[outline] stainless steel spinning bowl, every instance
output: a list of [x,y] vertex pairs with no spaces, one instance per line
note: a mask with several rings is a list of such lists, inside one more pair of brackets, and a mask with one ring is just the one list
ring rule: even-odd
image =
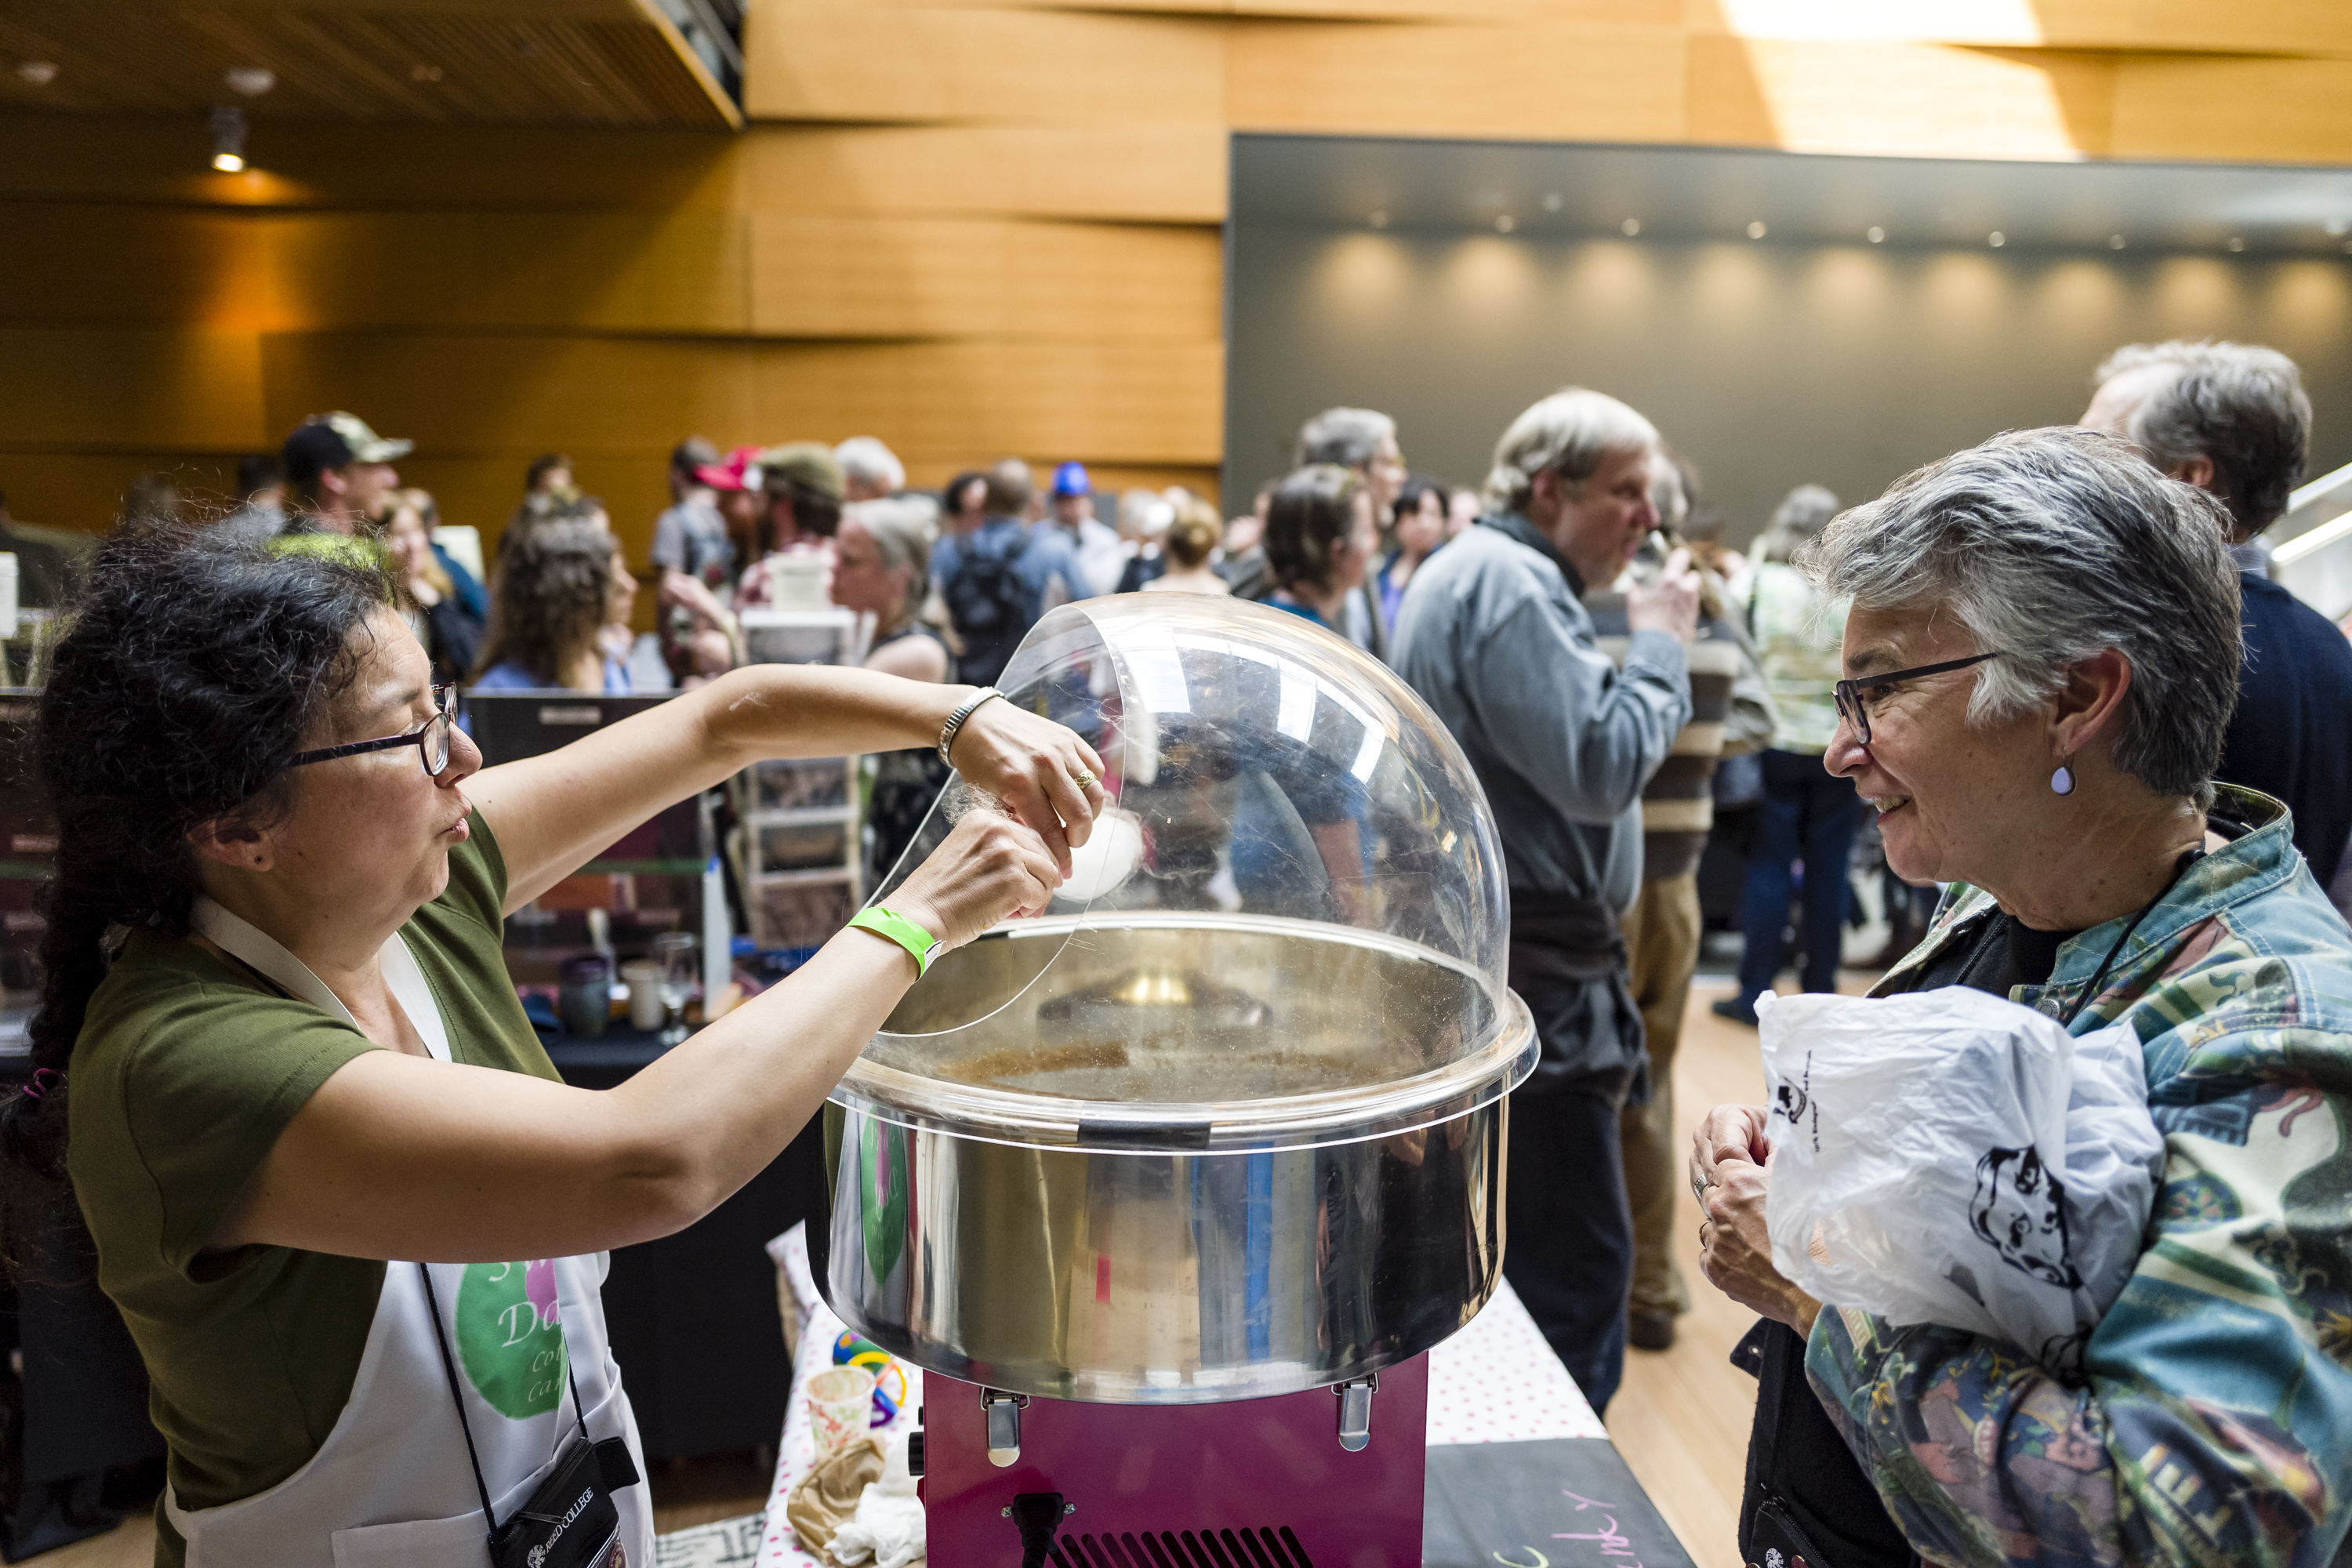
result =
[[1518,999],[1422,947],[1317,921],[1159,914],[1028,924],[950,955],[908,997],[838,1091],[833,1216],[818,1269],[833,1308],[854,1328],[914,1363],[1010,1392],[1106,1402],[1178,1405],[1270,1395],[1356,1378],[1419,1353],[1466,1323],[1492,1292],[1503,1249],[1505,1095],[1533,1066],[1533,1029]]

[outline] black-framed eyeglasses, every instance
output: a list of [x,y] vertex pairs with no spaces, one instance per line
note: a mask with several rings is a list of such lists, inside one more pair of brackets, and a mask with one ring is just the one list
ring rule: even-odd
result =
[[418,746],[422,763],[428,776],[436,777],[447,765],[454,716],[446,702],[450,688],[441,684],[431,689],[436,712],[418,729],[397,735],[299,752],[290,759],[288,766],[297,766],[411,745]]
[[1886,687],[1911,679],[1957,671],[2004,656],[1998,650],[1954,660],[1854,679],[1838,680],[1833,686],[1833,698],[1838,713],[1852,729],[1858,742],[1866,746],[1872,742],[1869,717],[1862,694],[1866,690]]

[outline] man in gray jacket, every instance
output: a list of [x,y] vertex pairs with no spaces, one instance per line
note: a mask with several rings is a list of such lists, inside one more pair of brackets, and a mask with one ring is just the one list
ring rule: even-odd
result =
[[1693,713],[1685,652],[1696,628],[1697,580],[1678,551],[1657,583],[1627,594],[1628,642],[1622,671],[1598,646],[1581,594],[1614,580],[1657,522],[1650,485],[1658,433],[1640,414],[1604,394],[1571,387],[1529,407],[1501,437],[1487,484],[1488,514],[1417,571],[1399,610],[1391,662],[1455,736],[1494,805],[1512,898],[1509,982],[1531,1007],[1542,1051],[1537,1070],[1511,1104],[1505,1273],[1596,1411],[1604,1409],[1621,1377],[1633,1243],[1620,1153],[1619,1109],[1648,1094],[1642,1020],[1631,991],[1620,918],[1634,900],[1642,873],[1641,792]]

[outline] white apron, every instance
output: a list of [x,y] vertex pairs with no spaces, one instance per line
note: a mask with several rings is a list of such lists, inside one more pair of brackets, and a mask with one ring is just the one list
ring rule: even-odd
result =
[[[217,1508],[186,1510],[167,1486],[164,1513],[187,1543],[187,1568],[488,1568],[487,1526],[416,1263],[390,1261],[349,1401],[320,1449],[301,1468],[269,1489]],[[566,1344],[591,1442],[624,1435],[641,1477],[646,1470],[635,1421],[609,1349],[600,1295],[608,1254],[483,1265],[429,1264],[486,1486],[501,1522],[543,1481],[581,1424],[566,1373]],[[356,1026],[349,1009],[284,946],[202,895],[193,912],[193,927],[293,994]],[[397,932],[385,943],[381,959],[391,992],[436,1059],[450,1060],[446,1026],[426,980]],[[655,1551],[647,1488],[642,1482],[613,1493],[629,1568],[652,1568]]]

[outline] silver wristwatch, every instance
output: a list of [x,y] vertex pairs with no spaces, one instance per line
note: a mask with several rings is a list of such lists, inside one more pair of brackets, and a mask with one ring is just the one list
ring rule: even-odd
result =
[[982,689],[971,698],[952,711],[943,725],[937,747],[941,761],[952,769],[954,765],[950,754],[952,742],[971,713],[986,701],[1005,695],[992,685]]

